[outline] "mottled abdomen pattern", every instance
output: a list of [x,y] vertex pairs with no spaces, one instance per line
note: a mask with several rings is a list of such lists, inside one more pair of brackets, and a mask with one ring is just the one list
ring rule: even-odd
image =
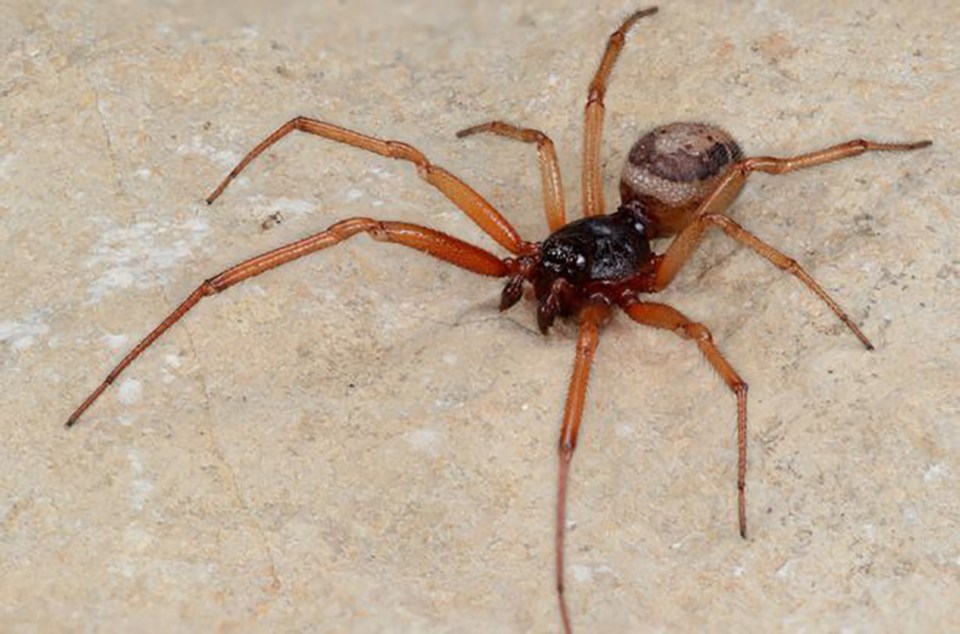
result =
[[741,148],[726,131],[718,127],[700,123],[672,123],[652,130],[640,138],[631,149],[622,173],[620,187],[622,204],[626,205],[638,201],[649,219],[648,236],[654,238],[672,235],[689,224],[690,217],[704,199],[742,156]]

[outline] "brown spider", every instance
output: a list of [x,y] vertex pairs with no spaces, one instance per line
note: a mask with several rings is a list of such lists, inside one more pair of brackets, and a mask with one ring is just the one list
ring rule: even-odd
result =
[[[490,203],[456,176],[429,161],[419,150],[405,143],[373,137],[312,118],[297,117],[287,122],[252,149],[205,201],[211,204],[252,160],[289,133],[298,130],[415,165],[420,176],[446,196],[513,256],[502,258],[449,235],[415,224],[356,217],[337,222],[326,230],[249,259],[204,281],[122,359],[65,423],[70,428],[121,372],[200,300],[257,275],[365,232],[377,241],[398,243],[483,276],[506,278],[499,309],[507,310],[521,299],[526,282],[534,288],[539,329],[546,335],[557,316],[574,318],[580,326],[576,352],[560,433],[555,536],[556,589],[564,630],[571,632],[571,622],[564,595],[564,549],[566,494],[570,465],[576,446],[590,370],[601,328],[617,306],[639,324],[670,330],[693,341],[737,398],[737,480],[739,533],[746,538],[745,484],[747,439],[746,399],[748,387],[715,346],[709,330],[667,305],[643,300],[638,295],[659,292],[668,286],[697,247],[706,229],[716,227],[801,281],[827,305],[868,350],[873,345],[832,298],[795,262],[724,215],[752,172],[781,174],[859,155],[869,151],[909,151],[929,146],[932,142],[880,143],[859,139],[789,158],[744,157],[738,145],[724,129],[700,123],[674,123],[647,131],[631,149],[620,180],[621,204],[614,213],[605,216],[600,158],[605,95],[608,79],[625,41],[625,35],[638,20],[658,12],[655,6],[631,14],[610,37],[589,90],[585,110],[584,147],[581,181],[583,218],[567,223],[557,155],[552,142],[544,133],[495,120],[459,131],[458,138],[485,132],[537,145],[547,223],[552,233],[542,242],[526,242]],[[676,236],[662,254],[652,252],[649,240]]]

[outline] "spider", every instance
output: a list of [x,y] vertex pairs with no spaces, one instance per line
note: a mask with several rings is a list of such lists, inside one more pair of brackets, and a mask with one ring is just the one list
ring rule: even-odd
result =
[[[620,204],[613,213],[605,214],[600,156],[606,87],[627,35],[636,22],[657,12],[654,6],[630,14],[609,37],[598,68],[590,84],[585,109],[581,187],[583,217],[568,223],[557,155],[552,140],[541,131],[494,120],[459,131],[458,138],[485,133],[536,145],[546,220],[551,234],[541,242],[527,242],[487,200],[456,176],[432,162],[414,146],[398,141],[381,139],[303,115],[286,122],[252,149],[205,200],[212,204],[250,162],[289,133],[300,131],[415,165],[419,176],[440,191],[510,255],[504,258],[434,229],[404,222],[357,217],[339,221],[328,229],[248,259],[207,279],[150,332],[116,366],[66,420],[70,428],[116,378],[157,339],[203,299],[260,274],[365,232],[375,240],[406,246],[479,275],[506,279],[498,308],[505,312],[522,298],[525,287],[532,287],[539,330],[546,335],[558,316],[578,323],[578,337],[560,433],[555,524],[555,589],[564,631],[572,631],[564,584],[564,549],[567,491],[570,466],[576,448],[588,380],[601,328],[618,308],[638,324],[669,330],[694,343],[736,398],[738,464],[736,482],[739,534],[746,539],[747,385],[717,348],[708,329],[670,306],[640,297],[666,289],[693,253],[707,230],[715,227],[790,274],[820,298],[869,351],[874,346],[828,293],[797,263],[729,218],[725,213],[752,173],[782,174],[856,156],[871,151],[907,151],[928,147],[932,142],[886,143],[857,139],[811,152],[783,158],[763,156],[745,158],[737,142],[722,128],[702,123],[674,123],[649,130],[632,146],[620,177]],[[651,240],[673,237],[663,253],[653,252]]]

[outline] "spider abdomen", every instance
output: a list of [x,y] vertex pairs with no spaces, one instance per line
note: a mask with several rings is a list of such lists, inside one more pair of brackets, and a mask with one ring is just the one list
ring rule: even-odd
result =
[[718,127],[700,123],[674,123],[655,128],[642,136],[631,149],[621,175],[620,190],[622,205],[640,201],[649,219],[648,236],[652,238],[671,236],[689,224],[690,217],[708,194],[715,189],[719,182],[742,157],[742,151],[730,134]]

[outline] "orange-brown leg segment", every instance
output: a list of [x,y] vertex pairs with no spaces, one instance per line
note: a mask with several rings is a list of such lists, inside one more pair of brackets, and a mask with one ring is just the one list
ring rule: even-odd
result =
[[607,306],[591,305],[582,310],[580,316],[580,326],[573,371],[570,381],[559,442],[558,495],[557,499],[555,535],[556,584],[560,609],[565,633],[570,633],[572,628],[564,592],[564,550],[566,514],[567,488],[571,461],[576,447],[583,410],[590,370],[599,338],[599,325],[609,313]]
[[746,512],[745,489],[747,458],[747,385],[721,354],[713,341],[709,330],[704,326],[691,320],[675,309],[665,304],[644,302],[631,298],[623,303],[622,308],[636,322],[653,327],[671,330],[680,336],[694,341],[704,356],[736,396],[737,402],[737,435],[738,457],[737,483],[738,495],[738,519],[740,535],[746,539]]
[[727,216],[718,214],[708,214],[699,218],[696,222],[701,223],[708,227],[713,226],[719,227],[730,237],[747,246],[782,270],[796,277],[824,302],[860,341],[869,350],[873,350],[874,346],[843,310],[821,286],[794,260],[763,241],[745,229]]
[[752,157],[743,161],[749,171],[760,171],[773,174],[781,174],[818,165],[856,156],[871,151],[910,151],[929,147],[933,141],[927,140],[918,142],[900,143],[882,143],[861,139],[857,139],[816,151],[792,157],[783,158],[765,157]]
[[551,139],[538,130],[518,127],[501,121],[491,121],[459,131],[456,136],[462,138],[479,133],[490,133],[529,143],[535,143],[537,147],[538,161],[541,178],[545,212],[549,228],[553,232],[566,225],[564,197],[558,160],[554,145]]
[[723,215],[741,189],[752,172],[763,172],[776,175],[856,156],[871,151],[909,151],[928,147],[932,142],[928,140],[911,143],[880,143],[858,139],[810,153],[785,158],[763,157],[751,157],[737,163],[700,206],[692,217],[689,225],[679,232],[664,254],[655,278],[655,289],[660,290],[669,285],[698,246],[707,225],[696,220],[701,217],[713,214]]
[[511,271],[511,261],[505,261],[482,249],[443,233],[427,228],[402,222],[380,221],[364,218],[351,218],[334,224],[326,230],[254,257],[230,268],[203,282],[152,331],[133,348],[70,416],[66,423],[67,428],[74,425],[83,413],[120,374],[129,365],[160,336],[178,321],[204,297],[218,293],[233,285],[314,252],[330,247],[364,231],[377,241],[392,242],[413,248],[460,267],[482,275],[503,277]]
[[606,48],[597,71],[589,86],[587,102],[585,108],[585,117],[582,174],[581,183],[583,212],[585,216],[603,215],[604,210],[603,185],[600,158],[604,112],[604,98],[610,74],[625,43],[625,35],[639,19],[657,13],[657,6],[635,12],[624,21],[619,28],[610,35]]
[[206,200],[208,204],[216,200],[232,180],[255,158],[268,148],[293,131],[301,131],[345,144],[383,156],[414,163],[421,178],[435,187],[471,218],[482,229],[498,243],[512,253],[519,254],[531,251],[532,247],[523,241],[514,229],[490,203],[463,181],[444,169],[431,163],[419,150],[405,143],[393,140],[383,140],[318,120],[306,117],[297,117],[284,124],[262,141],[246,155]]

